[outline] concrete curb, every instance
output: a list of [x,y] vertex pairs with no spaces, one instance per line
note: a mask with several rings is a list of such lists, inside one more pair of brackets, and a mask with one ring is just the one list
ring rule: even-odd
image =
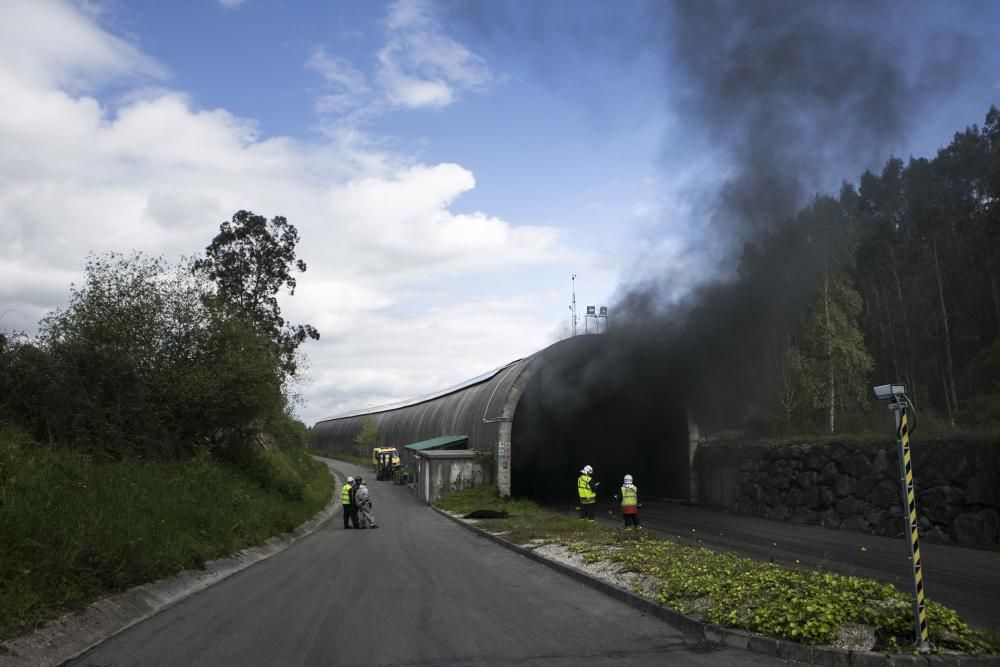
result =
[[709,642],[805,663],[833,667],[888,667],[894,665],[945,665],[950,666],[985,665],[1000,665],[1000,656],[936,655],[921,656],[861,651],[807,645],[702,622],[646,599],[641,596],[592,576],[588,572],[542,556],[529,549],[513,543],[478,527],[459,517],[430,505],[433,510],[473,532],[506,548],[555,570],[626,603],[638,610],[698,636]]
[[32,633],[0,643],[0,667],[28,667],[60,665],[81,655],[112,637],[242,570],[279,553],[320,528],[341,510],[340,496],[337,492],[342,476],[331,468],[334,479],[334,491],[329,504],[312,518],[291,532],[272,537],[263,544],[242,550],[231,556],[207,562],[204,569],[182,571],[175,576],[135,587],[123,593],[96,601],[80,611],[67,614],[46,624]]

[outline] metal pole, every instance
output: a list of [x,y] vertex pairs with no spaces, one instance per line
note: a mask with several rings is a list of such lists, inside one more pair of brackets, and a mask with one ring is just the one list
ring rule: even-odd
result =
[[897,443],[899,456],[904,510],[904,518],[908,539],[912,569],[914,630],[915,636],[914,644],[921,653],[928,653],[931,649],[926,616],[917,519],[907,416],[906,411],[906,400],[894,395],[891,406],[895,413],[897,430]]
[[571,308],[572,312],[572,322],[573,336],[577,335],[577,314],[575,292],[575,282],[576,274],[572,274],[572,304]]

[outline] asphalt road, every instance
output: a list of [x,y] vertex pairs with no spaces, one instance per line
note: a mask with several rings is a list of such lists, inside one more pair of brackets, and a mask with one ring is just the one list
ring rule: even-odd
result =
[[[719,547],[763,560],[772,560],[790,565],[799,564],[893,583],[901,591],[911,593],[912,579],[908,547],[905,540],[811,526],[802,526],[668,502],[644,502],[640,514],[643,525],[663,536],[670,536],[705,546]],[[921,547],[925,592],[928,598],[953,608],[969,622],[980,627],[1000,631],[1000,552],[927,543],[923,540]],[[609,518],[607,511],[612,505],[602,505],[596,515],[607,525],[623,525],[620,520]]]
[[[775,658],[706,643],[559,573],[471,533],[422,504],[408,488],[374,480],[370,484],[378,530],[343,530],[339,514],[323,528],[286,550],[239,573],[107,641],[70,664],[79,665],[557,665],[721,665],[784,664]],[[368,470],[334,461],[333,466],[343,474],[368,474]]]

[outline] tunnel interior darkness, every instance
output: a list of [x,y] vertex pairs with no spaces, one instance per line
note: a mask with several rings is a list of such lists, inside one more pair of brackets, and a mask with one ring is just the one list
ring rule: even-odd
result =
[[571,502],[577,497],[576,482],[581,467],[588,464],[594,468],[594,479],[600,482],[599,499],[607,499],[620,488],[624,474],[632,474],[643,498],[688,499],[689,495],[688,430],[686,413],[678,391],[664,382],[653,382],[648,378],[628,377],[629,374],[595,372],[594,366],[578,359],[565,358],[544,364],[531,379],[517,404],[512,425],[512,495],[549,503],[565,499]]

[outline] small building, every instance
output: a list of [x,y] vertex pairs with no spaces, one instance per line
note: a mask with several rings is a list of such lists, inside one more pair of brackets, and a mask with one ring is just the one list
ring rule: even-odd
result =
[[468,449],[468,437],[464,435],[444,436],[409,444],[404,447],[404,466],[414,474],[411,480],[414,490],[428,505],[447,493],[469,487],[492,483],[492,462],[487,462],[476,450]]

